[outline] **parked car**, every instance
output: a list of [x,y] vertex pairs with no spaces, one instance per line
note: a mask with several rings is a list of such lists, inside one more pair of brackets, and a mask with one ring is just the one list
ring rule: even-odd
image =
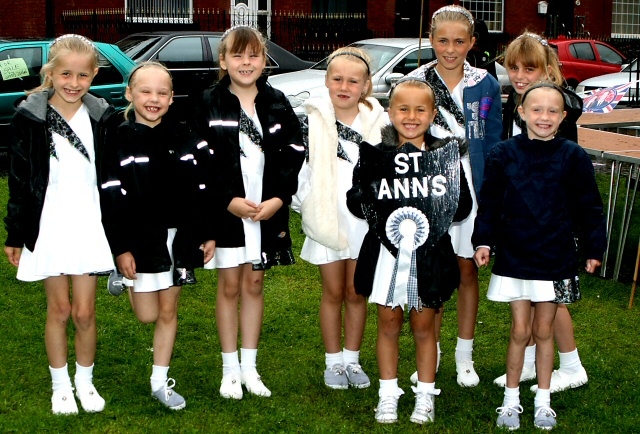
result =
[[636,59],[619,72],[602,75],[582,81],[576,88],[576,92],[583,97],[589,93],[598,89],[611,87],[628,83],[632,83],[625,96],[620,101],[616,107],[623,107],[628,104],[630,100],[638,101],[639,96],[638,89],[640,85],[637,80],[640,78],[638,70],[639,61]]
[[620,72],[623,66],[627,61],[624,55],[619,52],[613,47],[603,42],[593,40],[579,39],[557,39],[549,41],[550,46],[556,50],[560,61],[563,75],[569,87],[575,89],[579,83],[589,78],[610,73]]
[[[122,51],[138,63],[143,61],[152,60],[163,63],[171,72],[173,77],[174,93],[174,109],[186,107],[189,96],[194,95],[217,82],[219,69],[218,58],[218,48],[223,32],[189,31],[159,31],[151,32],[135,33],[124,38],[116,43]],[[268,59],[266,73],[270,74],[295,71],[311,67],[315,62],[306,61],[299,58],[271,41],[267,41]]]
[[[4,68],[0,68],[4,72],[0,76],[0,152],[5,152],[7,147],[6,138],[6,130],[13,116],[16,106],[26,97],[25,91],[35,88],[41,84],[40,70],[47,60],[51,40],[2,40],[0,44],[0,61],[6,65],[15,65],[17,73],[10,76]],[[126,81],[130,71],[136,64],[120,50],[117,46],[104,43],[94,42],[99,52],[99,72],[93,80],[90,92],[105,99],[117,108],[124,108],[127,104],[125,97]]]
[[[389,105],[387,95],[392,83],[415,69],[419,66],[430,62],[435,59],[435,53],[428,39],[408,38],[377,38],[358,41],[349,45],[365,50],[372,59],[371,66],[373,89],[373,96],[377,98],[385,108]],[[284,74],[272,75],[268,79],[272,86],[280,90],[288,96],[298,116],[303,116],[304,112],[302,105],[306,99],[326,92],[325,79],[327,64],[327,58],[305,70]],[[499,81],[503,88],[510,85],[507,73],[504,67],[496,62],[496,68],[498,75]]]
[[[371,67],[373,90],[374,96],[381,100],[382,105],[386,105],[386,96],[393,81],[399,79],[419,66],[435,59],[435,53],[428,39],[423,39],[419,47],[419,38],[379,38],[359,41],[349,45],[365,50],[371,58]],[[268,80],[272,85],[288,96],[298,116],[303,116],[302,104],[307,98],[326,92],[325,79],[327,64],[327,57],[307,70],[270,76]],[[418,64],[418,53],[420,58]]]

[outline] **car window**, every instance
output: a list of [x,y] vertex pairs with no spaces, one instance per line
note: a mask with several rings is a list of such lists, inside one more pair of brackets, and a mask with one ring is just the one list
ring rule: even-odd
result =
[[624,59],[620,55],[610,48],[602,44],[596,43],[596,49],[602,61],[608,63],[619,65],[622,65]]
[[207,37],[207,42],[209,45],[212,54],[214,65],[215,67],[219,67],[219,49],[220,37]]
[[[427,49],[415,50],[402,59],[398,64],[394,67],[392,72],[397,73],[401,73],[406,75],[416,69],[420,66],[434,60],[435,56],[433,49],[429,48]],[[418,62],[418,52],[420,54],[419,65]]]
[[172,40],[168,43],[155,55],[155,59],[163,63],[168,67],[174,66],[178,66],[192,62],[203,62],[204,60],[202,43],[200,37],[180,37]]
[[570,53],[574,58],[582,60],[588,60],[593,61],[596,59],[595,54],[589,42],[583,43],[575,43],[570,45],[569,50]]
[[101,54],[99,54],[99,72],[95,77],[92,82],[92,86],[106,85],[115,84],[122,84],[124,81],[124,77],[111,61],[110,61]]
[[366,51],[371,59],[371,74],[373,75],[377,73],[380,69],[388,64],[401,50],[401,48],[378,45],[366,44],[353,44],[350,46],[358,47]]
[[149,38],[145,36],[135,37],[137,36],[131,36],[117,42],[116,45],[126,54],[135,61],[144,56],[144,55],[151,47],[155,45],[160,38],[158,37]]
[[42,67],[42,47],[28,47],[26,48],[19,48],[7,49],[0,52],[0,60],[19,59],[23,59],[28,69],[29,74],[21,77],[4,80],[0,74],[0,92],[4,93],[19,92],[37,87],[41,84],[41,79],[39,74]]

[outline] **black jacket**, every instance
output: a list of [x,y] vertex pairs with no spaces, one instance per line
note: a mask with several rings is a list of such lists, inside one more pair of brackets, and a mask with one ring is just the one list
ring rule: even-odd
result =
[[601,197],[595,181],[593,166],[589,155],[577,144],[560,137],[547,141],[531,140],[523,133],[497,145],[489,154],[472,241],[475,247],[482,245],[495,247],[495,260],[492,270],[497,275],[529,280],[548,280],[555,281],[576,277],[578,258],[575,237],[586,259],[602,259],[606,247],[605,224]]
[[[449,233],[445,232],[432,248],[427,249],[423,246],[416,249],[418,293],[424,307],[437,308],[450,298],[453,291],[459,284],[460,275],[456,255],[453,249]],[[356,267],[354,281],[356,292],[364,296],[369,296],[372,292],[374,277],[382,242],[370,225],[369,230],[364,239]],[[365,218],[365,210],[375,198],[375,193],[362,172],[362,151],[361,159],[354,169],[353,180],[353,186],[347,193],[347,204],[351,213],[360,218]],[[461,221],[469,215],[472,207],[472,199],[468,184],[464,178],[462,166],[460,166],[460,193],[457,209],[452,221]],[[392,126],[388,126],[383,129],[383,142],[375,147],[387,151],[396,150],[398,141],[396,133]],[[437,139],[426,133],[425,140],[430,152],[449,143],[450,139]],[[467,153],[467,142],[463,140],[460,149],[461,154]],[[397,255],[397,249],[390,249],[393,256]],[[361,146],[371,146],[364,142]]]
[[[46,113],[48,101],[52,94],[52,90],[33,93],[18,106],[9,130],[9,198],[7,206],[7,215],[4,220],[7,233],[6,247],[26,247],[33,252],[39,234],[40,220],[47,188],[50,168],[50,135],[47,130]],[[87,94],[82,100],[89,112],[94,137],[95,161],[98,184],[102,183],[104,176],[100,169],[104,151],[105,121],[114,110],[106,101]]]
[[202,243],[216,238],[214,233],[216,213],[212,212],[214,189],[208,181],[211,157],[208,145],[186,126],[165,115],[161,123],[153,128],[136,122],[132,119],[124,121],[119,113],[114,115],[110,123],[118,126],[109,130],[108,140],[109,150],[105,163],[106,181],[100,186],[104,204],[103,219],[106,233],[112,252],[116,256],[129,251],[136,261],[136,271],[144,273],[156,273],[170,270],[171,260],[166,244],[168,227],[177,229],[172,248],[175,267],[191,269],[203,266],[203,251],[199,249]]
[[[288,101],[282,92],[271,87],[266,81],[266,77],[261,77],[257,83],[259,93],[255,100],[256,111],[263,131],[261,146],[265,156],[262,197],[263,201],[276,197],[282,199],[283,205],[269,220],[261,221],[261,247],[266,266],[293,263],[289,227],[289,206],[293,194],[297,191],[297,177],[305,156],[299,122]],[[217,210],[220,214],[220,229],[216,243],[216,247],[231,248],[244,246],[244,232],[241,219],[226,210],[233,197],[245,197],[241,170],[239,138],[239,120],[241,107],[238,98],[229,91],[230,78],[226,76],[219,83],[204,91],[196,105],[195,124],[198,132],[214,150],[214,181],[218,194]]]

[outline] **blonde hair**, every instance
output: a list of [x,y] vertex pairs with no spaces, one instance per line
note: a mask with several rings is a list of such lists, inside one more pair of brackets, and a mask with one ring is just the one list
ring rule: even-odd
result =
[[95,46],[91,40],[83,36],[74,34],[66,34],[59,37],[53,41],[49,49],[48,60],[41,68],[40,73],[43,81],[41,85],[27,92],[29,94],[53,88],[53,82],[49,75],[58,65],[61,59],[71,54],[85,55],[91,57],[91,69],[93,70],[97,68],[99,64],[98,52]]
[[432,87],[425,80],[415,77],[406,77],[401,79],[393,85],[390,91],[389,96],[389,107],[392,103],[396,92],[398,88],[405,87],[412,87],[424,90],[428,93],[431,100],[431,107],[434,111],[436,109],[435,98],[435,93]]
[[[139,70],[153,68],[159,69],[165,72],[169,78],[170,86],[171,90],[173,91],[172,75],[165,65],[161,63],[154,61],[144,61],[139,64],[130,72],[127,83],[127,87],[131,90],[135,84],[135,78]],[[126,108],[124,112],[124,117],[127,121],[129,118],[129,114],[133,106],[133,101],[130,101]]]
[[551,48],[546,40],[537,34],[526,31],[512,41],[508,46],[505,52],[504,66],[508,69],[515,66],[517,62],[521,62],[526,67],[543,69],[543,77],[561,86],[564,81],[560,68],[560,64],[556,52]]
[[448,5],[439,9],[432,15],[430,35],[433,36],[437,31],[440,24],[444,22],[460,22],[466,26],[470,38],[473,38],[475,30],[473,15],[465,8],[458,5]]
[[374,108],[372,105],[366,98],[372,95],[373,87],[371,80],[371,59],[365,51],[359,48],[353,47],[344,47],[336,49],[328,58],[327,63],[327,75],[331,67],[331,63],[335,58],[339,56],[360,64],[364,67],[364,74],[365,80],[369,82],[364,92],[360,97],[358,102],[363,104],[370,109]]
[[[260,53],[268,63],[266,38],[256,29],[252,27],[242,25],[240,26],[235,26],[227,30],[222,37],[218,49],[219,58],[224,58],[227,52],[236,53],[241,53],[245,51],[247,47],[251,48],[255,53]],[[219,80],[221,80],[229,73],[221,68],[219,70]]]

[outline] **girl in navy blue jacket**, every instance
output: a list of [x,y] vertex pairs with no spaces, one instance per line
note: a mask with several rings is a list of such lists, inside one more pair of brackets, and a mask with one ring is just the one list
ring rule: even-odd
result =
[[[474,258],[479,267],[490,262],[490,248],[495,248],[495,259],[487,295],[490,300],[511,303],[512,325],[507,357],[507,377],[503,403],[498,409],[497,425],[512,430],[519,428],[519,414],[523,411],[519,397],[519,382],[523,364],[525,348],[532,332],[536,345],[536,365],[538,384],[534,405],[534,424],[541,429],[552,429],[556,424],[556,415],[550,406],[550,386],[554,355],[553,326],[558,303],[572,303],[581,298],[578,279],[576,237],[587,259],[585,271],[593,273],[600,264],[606,246],[605,225],[601,198],[596,183],[591,159],[579,145],[555,135],[565,115],[565,93],[555,84],[544,82],[530,87],[524,94],[518,112],[526,123],[527,133],[518,135],[497,145],[488,156],[479,209],[472,241],[477,248]],[[535,308],[532,327],[531,310],[532,304]]]
[[[304,160],[304,148],[298,120],[286,97],[279,91],[272,88],[262,74],[266,64],[266,43],[262,35],[253,28],[243,26],[233,28],[224,34],[219,45],[220,81],[202,94],[195,117],[198,131],[215,149],[214,175],[218,196],[216,207],[222,229],[217,240],[217,249],[214,258],[206,267],[218,269],[218,291],[216,303],[216,318],[222,349],[223,372],[220,393],[224,398],[241,399],[243,395],[242,384],[254,395],[268,397],[271,393],[261,380],[256,368],[257,350],[263,315],[263,286],[264,270],[274,265],[286,265],[294,263],[289,228],[289,204],[297,189],[297,177]],[[241,365],[237,350],[238,328],[241,334]]]

